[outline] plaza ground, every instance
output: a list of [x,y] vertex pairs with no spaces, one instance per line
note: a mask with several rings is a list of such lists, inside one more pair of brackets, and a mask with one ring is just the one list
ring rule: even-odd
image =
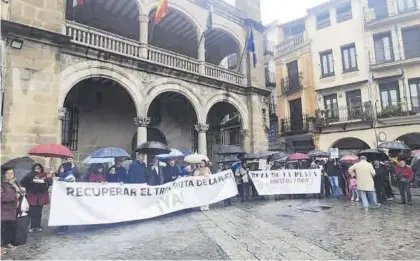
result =
[[373,209],[366,213],[361,207],[360,203],[334,199],[308,200],[284,200],[277,202],[272,200],[258,201],[242,204],[236,201],[234,206],[225,208],[222,204],[213,205],[210,211],[206,212],[195,211],[174,213],[166,216],[149,220],[103,226],[75,227],[67,235],[58,235],[48,228],[43,233],[31,234],[27,244],[7,254],[3,259],[158,259],[220,259],[289,259],[418,259],[420,255],[418,244],[420,237],[420,197],[414,196],[414,206],[398,205],[396,200],[383,205],[380,209]]

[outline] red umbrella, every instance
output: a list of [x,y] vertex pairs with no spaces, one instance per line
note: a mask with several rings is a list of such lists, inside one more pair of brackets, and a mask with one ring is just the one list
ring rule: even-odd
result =
[[359,157],[355,155],[347,155],[343,156],[340,160],[340,162],[350,163],[351,164],[359,162]]
[[59,158],[72,158],[73,156],[72,152],[66,147],[62,145],[58,144],[43,144],[33,147],[28,153],[29,155],[40,156],[44,157]]
[[295,153],[293,154],[292,154],[288,156],[288,160],[306,160],[311,158],[305,154],[301,153]]

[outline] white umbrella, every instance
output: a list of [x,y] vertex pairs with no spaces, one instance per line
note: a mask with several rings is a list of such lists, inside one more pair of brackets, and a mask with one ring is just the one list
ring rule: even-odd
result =
[[203,155],[202,155],[195,153],[196,154],[192,154],[185,157],[184,160],[185,162],[193,164],[197,164],[201,162],[202,160],[209,161],[209,158],[207,156]]
[[184,154],[180,151],[176,149],[171,149],[171,152],[167,154],[160,154],[155,156],[160,160],[171,159],[180,158],[184,157]]
[[98,163],[102,164],[107,163],[111,165],[114,165],[115,163],[114,158],[93,158],[90,156],[85,159],[84,158],[83,164],[94,164]]

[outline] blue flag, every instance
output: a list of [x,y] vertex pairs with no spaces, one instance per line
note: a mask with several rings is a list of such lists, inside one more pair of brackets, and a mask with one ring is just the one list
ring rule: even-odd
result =
[[253,58],[253,65],[255,69],[257,62],[257,56],[255,48],[254,36],[252,28],[251,29],[247,43],[247,46],[248,52],[252,52]]

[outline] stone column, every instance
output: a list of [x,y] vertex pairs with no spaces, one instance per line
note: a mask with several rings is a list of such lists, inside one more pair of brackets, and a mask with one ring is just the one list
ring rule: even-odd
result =
[[[204,75],[205,73],[205,35],[203,32],[199,32],[198,39],[197,41],[200,42],[200,44],[198,50],[199,72],[199,73]],[[201,42],[200,41],[201,39]]]
[[134,122],[137,128],[137,146],[147,141],[147,128],[150,123],[150,118],[148,117],[136,117],[135,119],[134,117]]
[[198,124],[194,126],[196,130],[198,133],[198,153],[202,155],[207,155],[207,141],[206,132],[208,131],[209,127],[209,125],[207,124]]
[[247,129],[242,129],[240,132],[240,133],[242,137],[242,146],[244,151],[247,152],[251,152],[251,150],[250,137]]
[[147,54],[148,38],[148,28],[149,16],[144,14],[141,14],[139,18],[140,24],[140,35],[139,39],[140,45],[140,52],[139,54],[140,58],[147,58]]

